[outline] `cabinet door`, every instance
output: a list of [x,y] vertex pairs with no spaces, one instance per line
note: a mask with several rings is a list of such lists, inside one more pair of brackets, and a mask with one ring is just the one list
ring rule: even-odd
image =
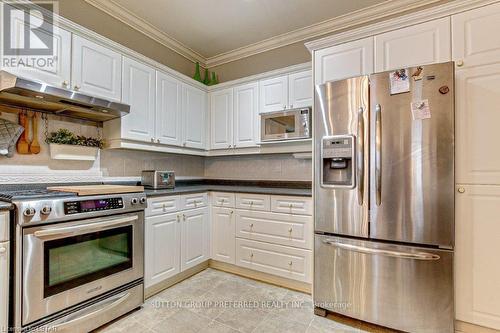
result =
[[212,239],[211,245],[212,251],[212,259],[228,263],[235,264],[235,226],[234,209],[230,208],[213,207],[212,212]]
[[210,94],[210,104],[211,126],[211,149],[227,149],[232,147],[233,143],[233,88],[215,91]]
[[451,60],[451,43],[450,20],[448,17],[392,31],[375,36],[375,71],[378,72],[418,65],[434,63],[446,62]]
[[8,332],[8,318],[9,296],[9,241],[4,243],[0,243],[0,331],[4,332]]
[[314,56],[314,80],[315,84],[322,84],[329,81],[333,81],[351,77],[354,77],[373,73],[374,66],[373,61],[374,57],[373,52],[373,36],[355,41],[337,45],[327,48],[315,51]]
[[258,82],[241,85],[234,88],[234,147],[237,148],[250,147],[257,146],[260,136],[260,118],[258,110]]
[[155,70],[152,68],[134,60],[128,58],[124,58],[123,69],[123,102],[131,106],[130,113],[121,118],[122,126],[122,138],[148,142],[154,141],[155,117]]
[[183,85],[183,123],[184,133],[183,146],[200,149],[206,149],[206,102],[207,96],[204,91],[188,85]]
[[156,96],[155,137],[158,143],[180,146],[182,143],[182,83],[174,78],[164,73],[157,71],[156,74]]
[[452,48],[453,60],[457,61],[463,61],[464,67],[494,63],[498,63],[500,58],[500,39],[497,32],[500,31],[500,3],[496,3],[491,5],[468,11],[452,16],[452,37],[453,35]]
[[177,212],[172,214],[162,215],[146,218],[145,225],[145,287],[148,288],[180,272],[180,249],[181,243],[180,234],[181,236],[180,216]]
[[500,121],[500,112],[497,111],[500,104],[500,57],[498,63],[483,66],[465,67],[455,72],[456,100],[456,179],[457,183],[492,184],[500,184],[500,154],[498,154],[498,143],[500,139],[498,128]]
[[73,35],[72,79],[72,89],[95,96],[101,97],[116,101],[121,101],[122,93],[122,56],[118,53],[76,35]]
[[312,106],[313,99],[312,74],[310,70],[291,74],[289,76],[289,108],[297,108],[308,107]]
[[500,225],[499,221],[500,211],[500,186],[467,185],[458,187],[466,190],[462,193],[456,193],[456,235],[455,270],[456,319],[500,330],[500,265],[498,265],[498,255],[500,251]]
[[288,106],[288,75],[278,77],[259,81],[260,91],[260,97],[259,95],[260,103],[260,113],[278,111],[286,109]]
[[208,208],[202,208],[200,209],[190,210],[182,213],[181,249],[181,271],[191,268],[209,259],[210,249],[209,245],[210,235]]
[[[32,34],[32,39],[38,39],[38,35],[45,35],[45,38],[53,38],[53,54],[47,57],[43,56],[38,56],[35,58],[40,59],[40,63],[35,62],[34,66],[6,66],[2,63],[3,69],[13,74],[45,83],[56,87],[69,88],[71,68],[71,33],[56,26],[51,26],[52,31],[44,29],[44,26],[40,26],[37,30],[37,35],[36,35]],[[24,32],[29,30],[27,22],[23,20],[15,20],[11,32],[11,42],[16,48],[24,43]],[[41,22],[39,18],[32,15],[29,22],[33,25],[37,25]],[[36,45],[42,41],[32,40],[30,45]]]

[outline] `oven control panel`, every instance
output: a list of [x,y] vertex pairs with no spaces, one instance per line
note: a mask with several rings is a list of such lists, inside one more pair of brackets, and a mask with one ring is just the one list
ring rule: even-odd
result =
[[72,201],[64,202],[64,211],[66,215],[92,212],[99,211],[117,209],[122,209],[124,206],[123,197],[112,197],[114,198],[109,198],[86,200]]

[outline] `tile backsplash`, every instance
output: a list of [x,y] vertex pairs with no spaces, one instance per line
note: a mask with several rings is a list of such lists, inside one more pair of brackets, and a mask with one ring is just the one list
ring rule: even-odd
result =
[[[16,153],[12,158],[0,157],[0,183],[12,182],[81,181],[98,181],[105,177],[139,177],[142,170],[150,169],[165,170],[174,170],[177,176],[184,176],[229,179],[270,180],[293,180],[310,181],[312,176],[312,167],[310,159],[295,159],[292,154],[248,155],[240,156],[204,157],[129,150],[102,150],[96,161],[81,161],[51,160],[49,153],[49,148],[45,141],[44,135],[45,127],[43,122],[40,118],[38,137],[41,145],[41,152],[37,155],[20,155]],[[77,134],[88,136],[97,136],[97,128],[92,124],[51,115],[49,121],[49,132],[62,128],[66,128]],[[2,112],[0,117],[12,121],[17,121],[17,114]]]

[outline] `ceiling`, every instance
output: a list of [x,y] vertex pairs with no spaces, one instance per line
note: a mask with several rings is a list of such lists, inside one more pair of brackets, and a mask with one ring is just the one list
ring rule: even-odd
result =
[[209,58],[265,39],[301,28],[372,5],[383,2],[384,0],[218,0],[113,0],[115,2],[204,57]]

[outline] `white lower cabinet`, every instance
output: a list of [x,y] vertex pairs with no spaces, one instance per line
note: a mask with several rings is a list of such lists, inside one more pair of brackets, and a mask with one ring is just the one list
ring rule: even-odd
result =
[[145,229],[145,287],[147,288],[160,282],[180,272],[180,258],[181,236],[180,216],[178,212],[170,214],[156,216],[146,218]]
[[500,253],[500,186],[476,185],[465,185],[458,187],[459,192],[456,196],[456,235],[455,270],[456,318],[463,321],[500,330],[500,266],[497,261]]
[[9,242],[0,243],[0,332],[8,332],[8,316],[9,294]]
[[307,250],[267,243],[238,238],[236,238],[236,264],[243,267],[295,280],[312,283],[312,267],[313,259],[311,250]]
[[209,249],[210,234],[208,208],[202,208],[182,212],[182,218],[181,243],[181,271],[191,268],[209,259],[210,247]]
[[212,259],[228,263],[235,264],[235,219],[234,208],[212,207],[212,239],[211,237],[212,244]]

